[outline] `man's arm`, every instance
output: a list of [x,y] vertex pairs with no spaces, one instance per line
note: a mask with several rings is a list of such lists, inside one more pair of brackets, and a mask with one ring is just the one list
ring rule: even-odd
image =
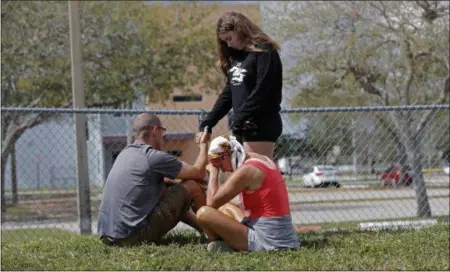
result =
[[[250,165],[242,165],[236,172],[232,174],[226,182],[219,187],[214,188],[213,180],[210,179],[210,183],[208,188],[206,205],[217,209],[234,198],[242,191],[250,186],[259,185],[264,179],[264,172],[260,169],[254,166]],[[217,185],[218,181],[215,182]]]
[[185,162],[182,162],[182,166],[180,171],[176,177],[177,179],[186,180],[203,180],[206,172],[205,169],[208,162],[208,157],[207,153],[208,149],[208,144],[206,143],[200,143],[199,146],[200,147],[200,151],[198,156],[194,164],[192,165],[189,164]]

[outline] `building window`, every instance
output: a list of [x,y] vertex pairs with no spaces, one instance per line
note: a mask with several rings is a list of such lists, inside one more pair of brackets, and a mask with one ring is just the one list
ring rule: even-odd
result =
[[168,153],[176,157],[180,157],[182,155],[182,151],[180,150],[171,150],[167,151]]
[[195,102],[202,101],[202,95],[175,95],[172,97],[173,101],[174,102]]

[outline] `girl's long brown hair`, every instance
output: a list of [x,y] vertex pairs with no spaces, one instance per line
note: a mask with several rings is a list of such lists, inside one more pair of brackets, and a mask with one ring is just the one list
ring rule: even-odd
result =
[[244,15],[236,12],[227,12],[220,17],[217,22],[216,29],[218,51],[219,57],[218,66],[226,79],[228,76],[229,64],[229,60],[231,53],[229,48],[226,42],[220,40],[219,35],[220,34],[230,31],[236,31],[239,38],[244,44],[246,51],[263,51],[255,46],[265,43],[271,44],[274,49],[278,51],[280,50],[279,44],[268,36],[263,30]]

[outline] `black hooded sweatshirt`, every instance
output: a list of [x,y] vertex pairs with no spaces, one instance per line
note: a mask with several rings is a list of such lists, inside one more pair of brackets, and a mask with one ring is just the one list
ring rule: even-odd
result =
[[233,108],[233,113],[231,130],[235,130],[242,129],[245,121],[251,121],[257,124],[279,114],[282,97],[282,65],[280,57],[277,51],[269,44],[263,44],[256,46],[264,51],[261,52],[251,52],[239,50],[232,50],[232,56],[229,60],[230,64],[226,85],[217,99],[212,109],[206,117],[200,124],[199,131],[203,131],[206,125],[211,134],[212,128]]

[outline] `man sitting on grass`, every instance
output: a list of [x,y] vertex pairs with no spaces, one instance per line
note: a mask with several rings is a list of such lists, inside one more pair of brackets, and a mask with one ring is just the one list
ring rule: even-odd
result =
[[[125,147],[118,156],[108,176],[104,187],[103,198],[100,206],[98,218],[98,234],[102,242],[108,245],[134,245],[146,242],[157,242],[169,231],[182,221],[200,231],[194,212],[206,204],[206,197],[199,181],[203,180],[208,159],[207,150],[207,138],[206,133],[199,143],[200,151],[194,166],[181,161],[175,157],[161,150],[163,134],[166,129],[162,126],[160,120],[154,115],[143,113],[138,116],[134,123],[135,142]],[[192,202],[192,207],[194,211],[190,210]],[[172,179],[183,180],[176,181]]]

